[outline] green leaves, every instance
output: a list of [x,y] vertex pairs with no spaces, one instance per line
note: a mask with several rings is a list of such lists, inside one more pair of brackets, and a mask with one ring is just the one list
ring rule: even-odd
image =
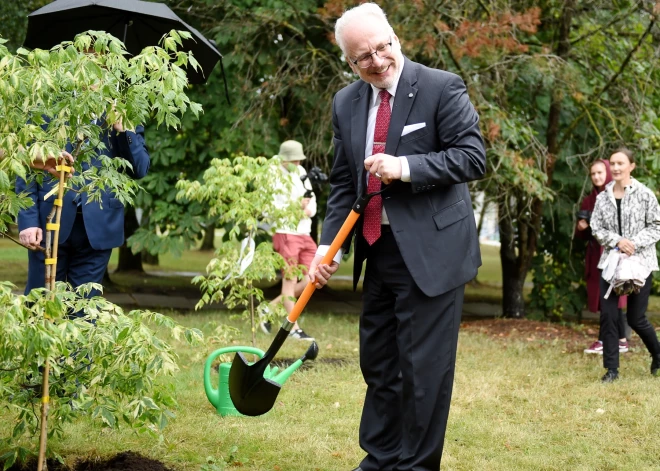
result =
[[[59,418],[49,423],[51,434],[61,434],[63,424],[88,414],[110,427],[118,427],[121,422],[145,431],[162,430],[177,405],[171,389],[156,380],[177,370],[176,356],[163,336],[168,335],[194,344],[202,339],[200,330],[181,327],[166,316],[148,311],[132,311],[128,313],[102,298],[85,299],[80,296],[92,286],[84,286],[74,293],[63,283],[57,283],[53,301],[45,290],[35,290],[27,296],[14,295],[11,284],[0,281],[0,330],[3,334],[0,339],[0,408],[15,417],[14,429],[5,431],[7,444],[14,449],[35,435],[40,423],[32,412],[33,405],[39,401],[42,367],[46,357],[51,361],[50,416]],[[79,311],[84,317],[72,317],[65,314]],[[47,315],[51,318],[47,323],[43,318]]]
[[266,241],[264,236],[271,227],[295,227],[303,214],[299,204],[290,203],[287,196],[283,197],[284,204],[275,196],[289,195],[293,183],[291,178],[300,178],[295,174],[285,174],[278,159],[255,158],[239,154],[232,159],[215,159],[204,173],[202,181],[181,181],[177,184],[179,201],[194,201],[205,207],[209,217],[216,218],[218,226],[223,226],[225,230],[224,240],[207,267],[207,276],[194,278],[193,283],[198,284],[203,293],[196,309],[215,301],[222,301],[229,308],[244,307],[243,316],[251,316],[254,306],[264,301],[263,291],[254,284],[262,280],[273,280],[278,270],[284,267],[284,259],[274,251],[270,241]]
[[[83,186],[92,200],[99,200],[101,190],[112,191],[122,203],[131,203],[138,187],[125,173],[126,162],[121,159],[105,159],[100,171],[88,165],[102,147],[99,135],[110,132],[114,123],[121,120],[127,130],[153,119],[159,124],[177,128],[180,124],[180,117],[190,106],[197,117],[202,112],[201,105],[191,102],[185,93],[188,83],[184,70],[173,64],[182,53],[191,62],[192,54],[177,51],[183,36],[175,32],[162,38],[165,49],[155,46],[145,48],[140,55],[128,58],[122,42],[105,32],[89,31],[48,51],[19,49],[13,56],[4,45],[0,45],[0,176],[0,188],[3,194],[11,192],[7,181],[42,174],[29,169],[30,165],[50,156],[55,156],[70,143],[75,149],[75,176],[67,183]],[[17,215],[13,204],[11,216]],[[6,214],[7,205],[0,214]],[[95,54],[87,53],[92,48]]]

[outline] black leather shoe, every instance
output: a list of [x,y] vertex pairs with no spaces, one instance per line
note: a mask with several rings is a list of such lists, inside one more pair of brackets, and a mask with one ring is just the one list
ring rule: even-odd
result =
[[604,383],[610,383],[618,379],[618,370],[616,369],[608,369],[608,370],[605,375],[600,380]]
[[653,357],[651,365],[651,374],[655,376],[660,374],[660,354],[657,354],[653,356]]

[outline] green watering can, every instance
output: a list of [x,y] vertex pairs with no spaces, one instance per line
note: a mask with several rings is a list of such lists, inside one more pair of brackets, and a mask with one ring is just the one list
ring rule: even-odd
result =
[[[229,394],[228,384],[229,374],[232,364],[231,362],[221,363],[219,366],[219,379],[218,390],[213,387],[211,379],[212,364],[217,357],[224,354],[238,352],[257,355],[261,359],[265,353],[261,350],[257,348],[244,346],[237,346],[235,347],[228,347],[219,349],[210,354],[205,363],[204,374],[204,387],[208,399],[221,416],[241,416],[242,414],[237,411],[233,404]],[[263,376],[281,385],[308,359],[314,360],[318,354],[318,346],[316,342],[312,342],[306,353],[287,368],[280,372],[278,367],[267,366]]]

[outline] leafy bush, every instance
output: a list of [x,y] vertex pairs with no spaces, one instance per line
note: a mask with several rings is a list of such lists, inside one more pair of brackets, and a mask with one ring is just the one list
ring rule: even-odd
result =
[[172,417],[177,404],[172,390],[155,380],[173,374],[178,368],[173,350],[154,329],[193,344],[203,339],[200,330],[183,328],[166,316],[148,311],[131,311],[126,313],[119,307],[100,297],[88,299],[83,296],[93,288],[101,289],[100,285],[83,285],[74,293],[63,283],[57,283],[54,293],[38,288],[26,296],[12,294],[13,284],[0,281],[0,332],[0,408],[15,416],[15,425],[0,441],[0,447],[12,449],[6,457],[10,466],[24,443],[40,429],[40,417],[35,412],[42,398],[42,371],[47,358],[50,365],[50,436],[63,434],[63,425],[83,416],[90,416],[110,427],[117,427],[123,423],[141,432],[158,434]]

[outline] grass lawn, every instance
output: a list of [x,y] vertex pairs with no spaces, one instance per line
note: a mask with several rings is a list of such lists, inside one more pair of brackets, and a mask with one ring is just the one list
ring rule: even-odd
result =
[[[442,470],[521,470],[656,470],[660,459],[660,421],[656,420],[660,405],[660,378],[652,378],[648,372],[649,358],[638,348],[622,358],[621,380],[609,386],[597,381],[603,372],[600,357],[582,355],[562,334],[568,328],[550,326],[553,333],[545,337],[524,332],[503,336],[481,332],[479,321],[466,322],[460,334],[455,385]],[[207,354],[222,345],[207,345],[193,348],[176,343],[181,369],[172,380],[181,405],[176,418],[166,427],[163,442],[122,429],[113,431],[84,419],[67,428],[67,438],[50,442],[71,464],[76,458],[106,457],[130,449],[162,461],[176,470],[198,471],[207,457],[226,458],[236,446],[231,469],[250,471],[346,471],[358,465],[363,454],[358,445],[358,427],[365,388],[358,368],[358,318],[352,315],[308,314],[302,321],[305,330],[318,336],[320,354],[312,368],[297,371],[284,386],[272,411],[258,418],[220,417],[206,399],[202,384],[203,365]],[[181,323],[202,328],[209,335],[215,322],[245,326],[225,313],[173,315]],[[288,340],[277,358],[294,358],[305,352],[307,343]],[[12,418],[4,413],[0,416],[0,429],[10,431]],[[273,338],[259,334],[259,346],[265,350]],[[249,345],[249,332],[234,342]],[[518,332],[510,325],[505,326],[507,331]],[[518,321],[520,327],[532,321]]]

